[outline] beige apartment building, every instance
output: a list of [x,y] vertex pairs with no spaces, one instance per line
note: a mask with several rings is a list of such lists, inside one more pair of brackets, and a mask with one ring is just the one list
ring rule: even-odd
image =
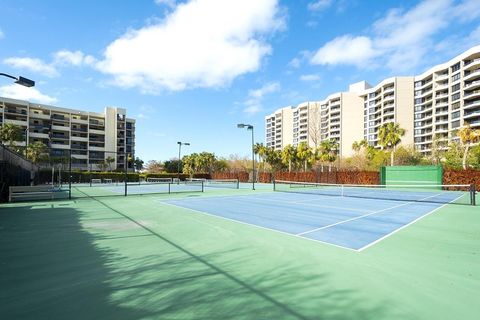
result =
[[457,138],[454,132],[467,123],[476,128],[480,128],[480,46],[476,46],[447,62],[432,68],[422,74],[415,77],[414,81],[414,140],[415,148],[424,154],[430,154],[433,146],[437,149],[447,149],[450,142]]
[[[413,145],[414,136],[413,123],[414,125],[413,116],[413,77],[395,77],[386,79],[374,87],[366,88],[360,95],[363,101],[363,138],[373,147],[380,148],[378,133],[380,127],[385,124],[390,122],[397,123],[405,130],[405,134],[402,138],[401,145]],[[366,87],[370,87],[367,83]]]
[[[25,140],[16,144],[20,146],[40,141],[49,147],[51,156],[58,157],[68,157],[71,149],[72,159],[72,168],[83,170],[99,170],[98,164],[104,162],[107,157],[111,157],[115,160],[111,165],[111,169],[125,169],[126,154],[134,158],[135,154],[135,120],[126,117],[126,110],[121,108],[107,107],[103,113],[88,112],[32,103],[25,101],[0,97],[0,126],[7,123],[16,124],[22,128]],[[131,162],[128,169],[133,170]]]
[[[476,46],[447,62],[436,66],[417,76],[388,78],[373,87],[364,81],[350,85],[349,91],[332,94],[322,101],[303,103],[297,106],[281,109],[266,117],[267,135],[267,146],[272,146],[279,150],[289,144],[296,145],[304,140],[312,147],[317,147],[323,140],[334,139],[340,144],[340,156],[351,156],[353,142],[365,139],[372,146],[380,149],[378,134],[379,128],[388,122],[398,123],[405,131],[401,145],[414,147],[425,155],[431,154],[432,148],[447,149],[450,142],[456,139],[455,131],[467,123],[476,128],[480,128],[480,46]],[[280,125],[275,128],[275,140],[273,146],[268,124],[278,120]],[[292,110],[292,127],[288,125],[291,120],[285,120],[285,110]],[[282,117],[281,122],[276,115],[280,112]]]

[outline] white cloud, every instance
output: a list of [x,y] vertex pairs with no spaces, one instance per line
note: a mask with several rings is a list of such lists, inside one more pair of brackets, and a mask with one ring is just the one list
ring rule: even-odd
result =
[[52,64],[56,65],[65,66],[70,65],[77,66],[88,65],[92,65],[97,61],[93,56],[87,55],[80,51],[79,50],[75,51],[61,50],[54,53],[54,60]]
[[258,89],[252,90],[249,91],[247,100],[243,103],[246,107],[243,111],[249,114],[254,114],[259,112],[263,110],[262,101],[265,95],[270,94],[276,92],[280,90],[280,83],[276,82],[265,84],[265,85]]
[[318,81],[322,78],[319,75],[315,74],[308,74],[306,75],[301,75],[300,78],[301,81],[308,82]]
[[105,73],[113,75],[115,84],[124,87],[139,87],[142,91],[156,92],[160,89],[177,90],[200,87],[220,87],[228,84],[240,75],[257,71],[260,67],[262,59],[273,51],[267,41],[268,36],[284,27],[284,19],[281,15],[278,0],[194,0],[177,6],[174,11],[166,16],[161,22],[128,32],[108,46],[104,53],[104,60],[97,63],[97,68]]
[[310,2],[307,7],[309,11],[321,11],[328,8],[332,5],[333,1],[331,0],[315,0],[317,1]]
[[171,8],[174,8],[176,5],[176,0],[155,0],[154,2],[158,5],[165,5]]
[[0,96],[14,99],[25,100],[33,102],[48,104],[56,103],[57,99],[41,93],[39,90],[33,87],[25,87],[20,85],[14,84],[3,86],[0,87]]
[[334,39],[326,44],[315,53],[311,59],[311,63],[316,64],[337,64],[341,63],[348,64],[360,65],[375,56],[376,54],[372,46],[372,41],[367,37],[359,36],[361,37],[353,37],[349,35],[345,35]]
[[404,10],[397,8],[388,11],[385,16],[375,21],[368,35],[355,36],[351,35],[342,35],[328,42],[318,49],[310,60],[311,64],[330,65],[338,65],[342,64],[363,67],[371,66],[373,63],[385,65],[394,70],[407,70],[419,64],[427,53],[434,48],[434,37],[442,30],[455,23],[460,23],[465,20],[480,16],[480,8],[477,1],[467,0],[460,2],[449,0],[424,0],[409,10]]
[[2,60],[4,63],[14,68],[23,69],[29,70],[29,71],[41,74],[48,77],[55,77],[59,75],[59,74],[55,67],[46,63],[40,59],[34,58],[22,57],[24,58],[18,57],[13,57]]
[[3,39],[5,36],[4,31],[3,33],[2,29],[0,29],[0,39]]

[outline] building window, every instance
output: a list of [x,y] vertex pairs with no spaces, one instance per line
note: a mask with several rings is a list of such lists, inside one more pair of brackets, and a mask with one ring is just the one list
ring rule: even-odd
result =
[[452,73],[458,71],[460,68],[460,62],[458,62],[458,63],[452,66],[451,69]]
[[419,81],[415,82],[415,88],[418,88],[422,86],[422,81]]
[[375,98],[375,93],[370,93],[369,96],[370,99]]
[[423,99],[421,98],[416,98],[415,100],[415,104],[421,104],[423,101]]
[[459,90],[460,88],[460,83],[456,84],[451,87],[452,92],[455,92]]
[[457,121],[453,121],[451,124],[452,129],[454,129],[460,127],[460,120],[455,120]]
[[460,93],[456,93],[452,95],[452,101],[456,101],[456,100],[460,99]]
[[452,106],[452,110],[455,110],[460,108],[460,102],[455,102],[457,103],[453,103]]
[[451,117],[453,118],[451,119],[455,119],[460,117],[460,111],[455,111],[457,112],[453,112]]
[[422,94],[422,90],[416,90],[415,92],[415,96],[420,96]]
[[460,73],[458,73],[452,76],[452,82],[456,81],[460,79]]

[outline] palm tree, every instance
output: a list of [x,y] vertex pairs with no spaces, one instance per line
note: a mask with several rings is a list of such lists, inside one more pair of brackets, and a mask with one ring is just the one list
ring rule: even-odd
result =
[[282,162],[286,165],[288,165],[288,169],[290,173],[291,172],[292,166],[292,162],[295,162],[296,158],[296,152],[295,148],[291,145],[290,144],[286,146],[285,146],[283,150],[281,152],[281,158]]
[[309,145],[305,142],[301,142],[297,147],[296,152],[296,158],[300,161],[304,163],[304,172],[308,171],[307,170],[308,161],[312,159],[313,152],[312,148],[308,146]]
[[7,123],[0,127],[0,140],[3,142],[8,142],[9,147],[12,148],[14,147],[16,141],[21,141],[22,139],[22,129],[20,126],[13,124]]
[[405,134],[405,130],[398,125],[400,124],[391,122],[382,125],[379,129],[378,137],[379,139],[379,144],[385,149],[390,150],[391,166],[393,166],[394,160],[394,152],[396,147],[401,141],[401,137]]
[[361,152],[359,151],[363,148],[367,148],[368,146],[368,142],[364,139],[358,142],[356,140],[352,145],[352,150],[356,152]]
[[43,155],[47,154],[48,150],[47,146],[43,143],[41,141],[37,141],[32,144],[27,145],[26,153],[27,159],[28,159],[32,161],[32,163],[37,164],[40,159],[41,159]]
[[[109,156],[105,159],[106,168],[107,167],[110,172],[112,170],[111,165],[111,164],[115,162],[115,159],[113,157]],[[129,161],[129,160],[127,156],[127,161]]]
[[265,162],[264,164],[266,153],[266,148],[263,143],[255,143],[254,146],[254,152],[257,156],[258,155],[260,161],[262,165],[263,171],[265,171]]
[[467,170],[467,161],[469,150],[472,144],[476,143],[476,142],[480,141],[480,130],[471,129],[470,125],[468,123],[464,123],[466,124],[460,129],[459,129],[457,133],[460,138],[461,141],[464,146],[464,150],[462,163],[464,171],[466,168]]
[[321,142],[319,150],[319,157],[321,161],[328,162],[329,164],[329,171],[331,171],[332,164],[337,158],[337,153],[339,146],[337,142],[333,139],[329,139],[331,140],[325,140]]

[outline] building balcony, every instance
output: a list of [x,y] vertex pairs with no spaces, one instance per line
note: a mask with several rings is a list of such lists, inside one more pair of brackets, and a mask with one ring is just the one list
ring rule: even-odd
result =
[[30,118],[40,119],[45,120],[50,120],[50,116],[49,114],[37,113],[30,111],[29,114]]
[[90,128],[89,133],[92,134],[97,134],[104,135],[105,133],[105,131],[103,130],[101,130]]
[[19,115],[27,115],[27,110],[25,109],[16,109],[8,108],[8,107],[4,109],[4,113],[6,114]]
[[51,142],[50,147],[53,149],[61,149],[65,150],[70,149],[70,145],[68,144],[62,144],[54,142]]
[[29,132],[29,137],[32,138],[39,138],[46,139],[50,138],[48,133],[41,133],[33,132]]
[[71,121],[72,123],[83,124],[87,125],[88,124],[88,120],[86,119],[81,119],[71,118]]
[[475,69],[479,67],[480,67],[480,58],[476,58],[474,59],[473,59],[464,63],[464,70],[470,70]]
[[28,122],[25,117],[25,120],[14,119],[4,118],[4,121],[2,121],[6,124],[8,123],[20,126],[27,126],[28,124]]
[[474,110],[476,111],[469,112],[465,112],[464,116],[463,117],[464,119],[468,119],[480,116],[480,110]]
[[464,103],[464,109],[468,109],[480,106],[480,99],[478,100],[477,100],[469,102]]
[[478,78],[480,78],[480,69],[476,69],[476,70],[468,72],[465,72],[464,76],[464,80],[466,81],[471,80]]
[[105,148],[103,147],[94,146],[90,146],[87,148],[91,151],[105,151]]
[[66,131],[70,131],[70,127],[66,126],[52,125],[51,128],[53,130]]
[[473,89],[480,88],[480,80],[477,80],[473,81],[467,84],[465,84],[464,89],[468,89],[472,90]]

